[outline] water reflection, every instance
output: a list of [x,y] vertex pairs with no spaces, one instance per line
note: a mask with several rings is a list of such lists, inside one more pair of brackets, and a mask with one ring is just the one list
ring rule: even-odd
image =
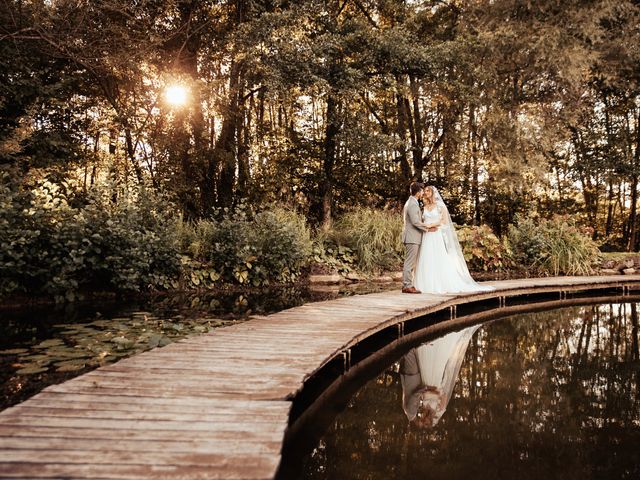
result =
[[[314,450],[307,458],[304,471],[295,478],[320,479],[393,479],[416,478],[445,479],[524,479],[553,478],[583,479],[640,478],[640,366],[637,303],[573,307],[548,312],[520,315],[494,322],[475,331],[458,332],[459,337],[423,353],[437,359],[421,371],[420,348],[408,353],[359,390],[335,419]],[[434,412],[426,424],[431,428],[417,428],[420,410],[416,397],[421,395]],[[452,352],[445,362],[438,350]]]
[[479,326],[473,326],[459,331],[450,333],[440,338],[411,349],[399,362],[399,370],[402,387],[402,405],[407,418],[419,428],[426,428],[435,426],[443,415],[451,397],[469,342]]

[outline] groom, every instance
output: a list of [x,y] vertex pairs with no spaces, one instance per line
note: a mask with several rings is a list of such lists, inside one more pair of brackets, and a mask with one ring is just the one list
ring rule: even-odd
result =
[[418,257],[423,232],[426,231],[432,232],[438,229],[436,227],[428,228],[422,221],[422,216],[418,200],[419,201],[422,197],[425,186],[419,182],[413,182],[410,186],[410,191],[411,195],[405,204],[403,211],[404,226],[403,227],[402,240],[405,247],[405,256],[403,272],[403,293],[422,293],[413,286],[413,280],[414,272]]

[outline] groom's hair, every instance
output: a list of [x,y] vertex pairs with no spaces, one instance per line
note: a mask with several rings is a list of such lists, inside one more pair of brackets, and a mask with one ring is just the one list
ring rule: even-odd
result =
[[419,182],[412,182],[410,186],[410,189],[411,195],[414,195],[419,192],[419,191],[424,189],[424,184]]

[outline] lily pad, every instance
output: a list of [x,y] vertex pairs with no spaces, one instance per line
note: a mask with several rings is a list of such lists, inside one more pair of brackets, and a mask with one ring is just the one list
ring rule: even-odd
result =
[[120,349],[128,349],[132,348],[135,344],[136,343],[132,340],[121,336],[117,337],[113,337],[112,342],[116,344]]
[[28,352],[30,350],[23,348],[17,348],[13,349],[3,350],[0,351],[0,355],[16,355]]
[[37,365],[42,367],[46,367],[58,360],[57,358],[33,359],[35,358],[32,357],[26,357],[26,359],[30,361],[31,364],[37,364]]
[[151,335],[148,341],[148,344],[149,348],[154,348],[158,347],[162,338],[162,335],[158,334],[155,334]]
[[82,360],[73,360],[69,361],[60,362],[55,364],[56,368],[56,371],[61,372],[68,372],[80,370],[86,366],[86,362]]
[[63,340],[59,339],[48,339],[38,344],[35,348],[49,348],[57,346],[64,345],[64,344]]
[[20,375],[29,375],[33,374],[42,373],[48,371],[48,367],[43,367],[39,365],[35,365],[31,364],[33,365],[27,365],[22,368],[18,369],[16,373]]
[[110,325],[113,321],[111,320],[106,320],[102,319],[104,320],[98,320],[94,321],[87,325],[102,327],[106,327]]
[[79,354],[85,350],[79,347],[67,345],[60,345],[58,346],[52,347],[44,351],[38,352],[43,354],[52,355],[72,355]]
[[118,360],[118,356],[110,354],[100,359],[100,362],[102,365],[110,363]]

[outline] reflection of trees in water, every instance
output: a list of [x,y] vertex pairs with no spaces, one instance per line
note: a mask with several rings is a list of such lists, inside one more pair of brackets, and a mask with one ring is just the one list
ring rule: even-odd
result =
[[571,308],[524,315],[497,322],[478,331],[469,345],[451,401],[440,423],[432,430],[415,430],[410,427],[402,410],[400,381],[396,366],[369,383],[353,398],[349,406],[336,420],[307,466],[308,478],[404,478],[417,475],[427,478],[537,478],[543,476],[555,478],[636,478],[640,471],[640,414],[639,397],[640,381],[637,306],[632,303]]

